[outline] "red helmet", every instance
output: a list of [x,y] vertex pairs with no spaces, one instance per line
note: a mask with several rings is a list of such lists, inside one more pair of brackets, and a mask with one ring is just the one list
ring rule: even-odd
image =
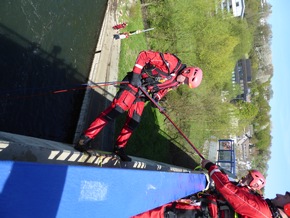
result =
[[203,74],[202,70],[200,68],[196,67],[187,67],[182,71],[181,75],[185,76],[186,78],[186,82],[190,88],[197,88],[200,84],[202,80]]
[[287,216],[290,217],[290,203],[288,203],[284,205],[284,211]]
[[250,170],[249,173],[252,177],[254,179],[250,182],[249,186],[254,189],[256,190],[260,190],[261,189],[265,186],[266,182],[266,181],[263,175],[257,170]]

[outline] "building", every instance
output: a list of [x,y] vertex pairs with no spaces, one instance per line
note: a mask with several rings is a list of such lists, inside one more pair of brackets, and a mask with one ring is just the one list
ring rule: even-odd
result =
[[250,102],[251,101],[250,94],[250,89],[248,85],[251,83],[252,79],[251,63],[250,59],[242,59],[237,62],[234,70],[232,79],[234,83],[239,84],[242,90],[242,92],[240,95],[239,94],[235,100],[242,100],[246,102]]
[[227,10],[227,11],[232,13],[234,17],[239,17],[243,18],[244,16],[245,8],[245,4],[244,0],[221,0],[221,9],[223,10]]

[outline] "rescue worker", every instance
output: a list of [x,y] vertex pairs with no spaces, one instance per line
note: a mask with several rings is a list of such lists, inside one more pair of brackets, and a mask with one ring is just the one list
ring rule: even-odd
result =
[[[214,189],[210,189],[203,192],[201,192],[183,199],[178,200],[154,209],[132,217],[133,218],[147,218],[151,217],[158,218],[176,217],[189,218],[201,217],[222,218],[233,217],[235,216],[235,212],[220,193]],[[237,188],[253,195],[257,195],[261,197],[257,192],[262,189],[265,185],[265,179],[263,175],[257,170],[250,170],[247,175],[243,177],[238,183],[230,182],[233,186],[239,187]],[[227,174],[221,173],[226,177],[228,178]]]
[[213,181],[214,181],[216,190],[224,197],[227,202],[236,213],[239,214],[239,217],[264,218],[285,218],[290,217],[290,194],[288,191],[283,195],[277,194],[274,199],[265,199],[259,195],[255,195],[249,192],[242,187],[236,186],[229,181],[228,177],[221,172],[218,166],[208,160],[203,159],[201,164],[203,168],[207,169],[210,176]]
[[89,142],[96,137],[96,136],[108,122],[114,120],[119,115],[128,110],[128,113],[126,121],[116,141],[114,152],[124,161],[131,161],[130,157],[126,155],[124,149],[129,139],[133,132],[137,127],[141,120],[141,116],[147,99],[143,92],[138,88],[142,86],[152,97],[157,102],[165,96],[169,90],[175,89],[182,84],[186,84],[191,88],[197,88],[202,81],[203,73],[201,69],[197,67],[188,67],[184,64],[182,64],[179,58],[173,54],[153,51],[141,51],[138,56],[132,71],[122,80],[129,83],[122,84],[110,106],[99,115],[91,124],[87,130],[82,134],[78,143],[75,147],[76,150],[90,153],[91,149]]

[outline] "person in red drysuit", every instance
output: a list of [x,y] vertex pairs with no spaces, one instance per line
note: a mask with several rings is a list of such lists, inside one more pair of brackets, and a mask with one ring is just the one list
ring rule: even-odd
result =
[[290,214],[290,194],[288,191],[283,195],[277,194],[274,199],[265,199],[260,195],[256,195],[246,190],[245,187],[240,187],[236,186],[230,182],[228,177],[220,171],[219,167],[208,160],[204,159],[202,161],[202,167],[207,169],[210,177],[214,182],[217,192],[219,192],[231,207],[240,217],[249,218],[249,217],[254,218],[279,218],[277,217],[287,218]]
[[[178,200],[146,212],[140,214],[130,218],[164,218],[171,217],[190,218],[203,217],[220,218],[235,217],[235,212],[231,206],[227,202],[223,196],[216,190],[211,188],[207,190],[188,197],[183,199]],[[245,192],[260,196],[257,192],[262,189],[265,185],[265,179],[263,175],[257,170],[250,170],[246,176],[241,179],[238,183],[230,182],[234,186],[238,187]],[[228,176],[223,173],[223,176],[227,177]]]
[[143,92],[138,87],[143,87],[152,97],[157,102],[165,96],[167,92],[178,87],[180,84],[186,84],[191,88],[195,88],[199,86],[202,80],[203,74],[202,70],[197,67],[188,67],[184,64],[182,64],[179,58],[173,54],[153,51],[143,51],[139,53],[132,71],[122,80],[129,82],[121,85],[120,88],[110,106],[99,115],[91,124],[87,130],[82,134],[78,143],[75,147],[75,149],[82,152],[89,151],[91,150],[89,143],[102,129],[107,123],[126,111],[128,111],[127,119],[116,141],[114,152],[124,161],[131,161],[130,157],[126,155],[124,149],[129,139],[133,132],[137,127],[141,120],[141,116],[147,99]]

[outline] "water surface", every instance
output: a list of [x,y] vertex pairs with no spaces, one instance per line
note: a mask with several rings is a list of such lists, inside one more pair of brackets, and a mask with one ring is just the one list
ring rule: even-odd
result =
[[[93,56],[101,28],[108,0],[88,0],[84,1],[78,0],[24,0],[14,1],[2,0],[0,4],[0,72],[1,76],[0,85],[0,131],[8,132],[68,143],[72,142],[84,94],[85,88],[81,85],[87,82]],[[64,90],[62,93],[54,91]]]

